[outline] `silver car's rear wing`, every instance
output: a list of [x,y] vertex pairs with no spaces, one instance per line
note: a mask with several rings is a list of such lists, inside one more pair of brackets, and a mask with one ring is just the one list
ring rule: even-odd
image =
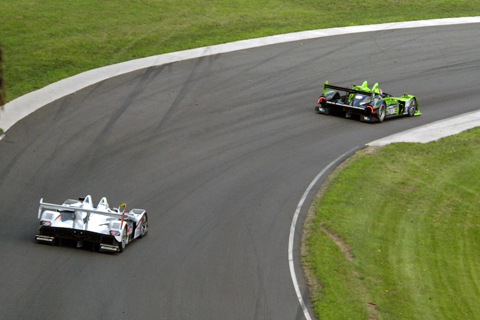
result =
[[74,207],[67,205],[54,204],[43,202],[43,198],[41,198],[40,201],[40,205],[38,211],[38,219],[42,218],[41,217],[42,212],[46,210],[66,211],[73,212],[84,212],[91,213],[100,214],[116,218],[121,217],[122,217],[123,213],[124,212],[118,212],[112,211],[110,212],[106,211],[98,210],[94,208],[90,208]]

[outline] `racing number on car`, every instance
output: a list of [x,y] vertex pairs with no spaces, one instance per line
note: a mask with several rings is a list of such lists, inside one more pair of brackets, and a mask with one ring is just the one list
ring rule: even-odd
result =
[[396,107],[392,107],[388,108],[388,115],[396,114],[397,112]]

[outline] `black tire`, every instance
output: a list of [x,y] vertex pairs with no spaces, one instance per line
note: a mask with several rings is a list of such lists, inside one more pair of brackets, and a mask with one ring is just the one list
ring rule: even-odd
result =
[[413,117],[415,114],[417,110],[417,102],[415,98],[413,99],[412,100],[411,104],[409,108],[408,115],[409,117]]
[[140,238],[142,238],[148,234],[148,220],[145,220],[142,224],[140,228],[141,228]]
[[127,230],[128,229],[124,228],[122,236],[122,239],[120,243],[119,244],[119,252],[123,252],[125,249],[125,248],[128,243],[128,237]]
[[379,120],[376,120],[380,123],[384,121],[386,116],[386,106],[384,102],[380,105],[380,106],[378,110],[377,119]]

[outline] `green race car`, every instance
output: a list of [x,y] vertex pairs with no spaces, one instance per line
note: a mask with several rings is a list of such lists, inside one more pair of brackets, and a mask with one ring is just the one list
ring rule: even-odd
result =
[[382,122],[388,118],[401,116],[405,115],[411,117],[420,115],[417,99],[414,95],[405,94],[400,97],[394,97],[388,93],[384,93],[379,87],[377,82],[370,90],[367,80],[360,86],[353,84],[351,88],[329,85],[327,80],[322,93],[318,100],[318,106],[314,107],[317,112],[329,115],[333,111],[339,111],[344,113],[348,119],[354,114],[360,115],[360,121],[373,122]]

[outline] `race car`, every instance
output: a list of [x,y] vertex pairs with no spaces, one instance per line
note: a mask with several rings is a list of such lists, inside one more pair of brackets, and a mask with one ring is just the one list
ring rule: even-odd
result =
[[54,244],[62,245],[62,240],[71,241],[76,241],[77,247],[81,247],[86,243],[93,244],[92,248],[97,248],[101,252],[121,252],[125,249],[126,245],[135,239],[144,237],[148,232],[148,219],[147,212],[142,209],[132,209],[127,213],[125,209],[126,204],[120,204],[119,208],[110,209],[106,196],[102,198],[96,207],[93,206],[92,197],[89,195],[84,198],[79,198],[79,200],[68,199],[62,204],[54,204],[43,202],[43,197],[40,201],[40,205],[38,211],[38,218],[40,221],[39,233],[35,236],[36,241],[42,243]]
[[344,112],[348,119],[354,114],[358,114],[361,121],[372,122],[382,122],[386,119],[392,117],[405,116],[413,117],[421,114],[419,110],[417,99],[414,95],[405,94],[400,97],[395,97],[382,91],[377,82],[370,90],[367,80],[360,86],[353,84],[351,88],[329,85],[327,80],[324,86],[322,95],[318,98],[318,105],[314,108],[317,112],[328,115],[333,111],[337,111]]

